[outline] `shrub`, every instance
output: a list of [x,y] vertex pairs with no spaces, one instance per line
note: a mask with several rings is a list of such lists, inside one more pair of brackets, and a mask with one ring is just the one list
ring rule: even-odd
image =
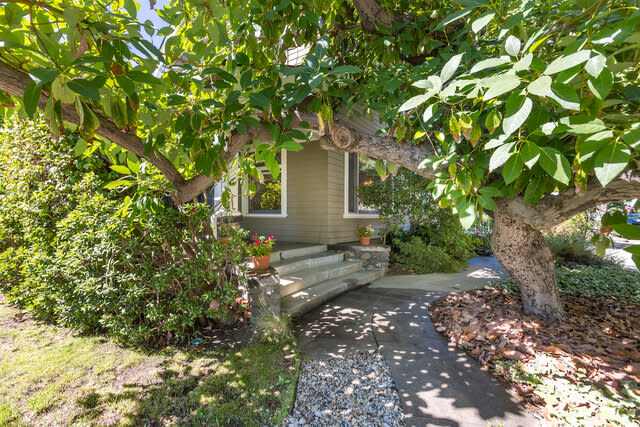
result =
[[393,256],[394,260],[406,268],[414,271],[419,274],[438,272],[453,272],[458,271],[466,266],[466,259],[463,261],[456,259],[447,253],[443,248],[425,243],[419,236],[412,236],[408,242],[402,241],[398,239],[394,239],[394,244],[398,250]]
[[243,243],[244,231],[231,229],[231,241],[223,244],[213,239],[210,218],[212,213],[206,205],[191,205],[178,208],[166,207],[161,203],[163,186],[154,181],[154,172],[143,184],[148,191],[132,200],[125,191],[120,194],[102,189],[113,174],[104,169],[103,160],[75,159],[67,155],[75,143],[71,136],[54,141],[37,125],[16,121],[0,137],[1,156],[0,222],[0,286],[10,302],[22,306],[39,318],[86,332],[102,332],[126,342],[161,344],[187,340],[201,328],[214,322],[226,323],[244,314],[246,303],[239,294],[244,275],[230,275],[244,255]]
[[[627,299],[640,304],[640,273],[612,265],[593,266],[577,265],[572,267],[561,266],[556,268],[556,275],[560,293],[581,296],[598,296],[602,295],[611,296]],[[520,294],[519,287],[515,281],[510,279],[495,282],[494,286],[512,293]]]
[[[465,266],[468,259],[473,256],[477,240],[465,233],[457,217],[447,210],[441,209],[433,199],[427,187],[429,183],[425,178],[405,169],[400,169],[397,175],[383,180],[377,179],[371,184],[359,189],[364,198],[365,204],[375,206],[391,240],[392,256],[394,260],[409,269],[422,273],[442,271],[456,271]],[[421,256],[430,257],[422,261]],[[417,252],[411,253],[413,247]],[[443,258],[446,262],[439,262]]]
[[582,232],[576,232],[569,234],[547,234],[545,237],[557,264],[566,266],[577,265],[601,265],[609,262],[597,256],[591,248],[591,244]]

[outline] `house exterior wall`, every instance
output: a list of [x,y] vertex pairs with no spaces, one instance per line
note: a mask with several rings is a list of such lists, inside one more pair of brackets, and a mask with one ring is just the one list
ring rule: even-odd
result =
[[245,214],[240,222],[242,227],[260,235],[274,235],[277,241],[284,242],[319,243],[328,243],[327,198],[327,158],[326,151],[322,150],[317,142],[304,144],[304,149],[300,151],[287,153],[287,217],[252,217]]
[[274,235],[277,241],[288,242],[331,244],[349,242],[357,240],[355,233],[356,227],[360,224],[372,224],[377,231],[379,227],[379,220],[375,217],[344,218],[345,165],[344,153],[322,150],[316,141],[304,145],[304,149],[299,152],[287,152],[287,217],[253,217],[245,215],[240,222],[241,226],[253,233],[264,235]]

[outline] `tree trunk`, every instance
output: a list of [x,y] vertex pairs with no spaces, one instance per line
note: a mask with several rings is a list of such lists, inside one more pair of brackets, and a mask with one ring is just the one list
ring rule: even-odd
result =
[[494,226],[491,243],[494,254],[497,259],[520,287],[523,304],[525,311],[533,313],[545,319],[563,318],[565,314],[560,300],[555,272],[554,260],[550,249],[542,233],[523,222],[510,216],[507,212],[499,210],[494,213]]

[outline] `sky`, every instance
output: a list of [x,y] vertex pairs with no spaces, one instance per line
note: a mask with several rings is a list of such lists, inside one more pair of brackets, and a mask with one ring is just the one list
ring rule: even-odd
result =
[[[168,0],[157,0],[153,9],[150,8],[150,0],[137,0],[141,8],[138,11],[138,20],[141,22],[145,22],[147,19],[151,21],[157,29],[167,25],[164,21],[159,18],[156,11],[162,8],[168,3]],[[157,47],[161,42],[161,37],[155,36],[151,40]]]

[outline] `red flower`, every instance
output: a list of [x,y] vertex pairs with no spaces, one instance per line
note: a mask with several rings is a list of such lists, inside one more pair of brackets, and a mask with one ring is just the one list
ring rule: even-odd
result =
[[269,241],[273,241],[274,237],[275,236],[269,236]]
[[252,237],[254,238],[258,238],[258,234],[253,234]]
[[259,239],[258,241],[257,239],[254,243],[255,245],[259,245],[260,243]]

